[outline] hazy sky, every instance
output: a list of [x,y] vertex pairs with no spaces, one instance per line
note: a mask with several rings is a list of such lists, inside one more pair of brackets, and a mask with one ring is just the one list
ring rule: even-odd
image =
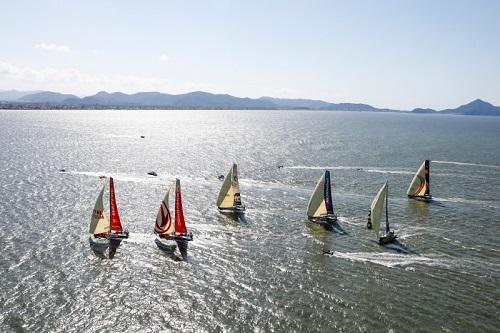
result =
[[0,0],[0,90],[13,89],[24,90],[39,89],[87,95],[101,90],[130,92],[153,91],[180,93],[197,90],[251,97],[269,96],[314,98],[334,102],[361,102],[380,107],[407,109],[422,107],[445,108],[458,106],[478,97],[500,106],[500,1],[271,1],[123,1],[51,1],[47,0],[19,1]]

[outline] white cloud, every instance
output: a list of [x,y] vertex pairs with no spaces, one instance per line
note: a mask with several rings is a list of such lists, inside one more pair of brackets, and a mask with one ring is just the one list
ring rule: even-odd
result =
[[92,49],[91,52],[92,54],[96,55],[100,52],[96,49]]
[[161,54],[159,57],[159,61],[163,62],[167,62],[169,59],[169,57],[165,54]]
[[98,74],[96,75],[82,72],[78,69],[74,68],[55,68],[49,67],[38,69],[17,66],[0,60],[0,89],[43,90],[49,90],[66,93],[85,94],[92,94],[99,90],[131,92],[146,91],[170,91],[174,90],[169,81],[163,78],[153,77],[143,77],[131,75],[106,75]]
[[40,43],[35,45],[35,48],[44,50],[49,51],[59,52],[64,53],[69,53],[71,50],[69,46],[65,45],[49,44],[44,43]]

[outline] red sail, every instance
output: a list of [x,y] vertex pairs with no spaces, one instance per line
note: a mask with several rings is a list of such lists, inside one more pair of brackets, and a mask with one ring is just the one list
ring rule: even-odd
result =
[[121,232],[122,230],[122,226],[121,224],[117,206],[115,195],[114,182],[112,177],[110,177],[110,185],[109,183],[110,189],[110,223],[111,231],[117,232]]
[[180,185],[180,180],[176,179],[175,203],[175,233],[178,234],[187,234],[187,230],[184,217],[183,210],[181,194]]

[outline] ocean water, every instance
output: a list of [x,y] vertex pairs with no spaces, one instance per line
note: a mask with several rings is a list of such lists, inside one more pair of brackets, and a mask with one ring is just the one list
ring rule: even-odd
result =
[[[377,113],[297,111],[0,111],[0,228],[1,250],[0,332],[436,332],[500,332],[500,118]],[[111,260],[97,258],[88,246],[88,229],[91,210],[104,181],[99,175],[114,176],[121,221],[131,234]],[[158,207],[171,181],[180,177],[187,228],[194,233],[187,262],[174,260],[157,249],[152,231]],[[346,235],[336,234],[308,222],[305,213],[309,197],[324,169],[331,170],[334,206]],[[389,180],[389,218],[403,246],[390,248],[378,246],[374,233],[365,228],[366,214],[373,197],[385,180]],[[242,200],[247,207],[245,219],[236,221],[218,212],[215,203],[221,183],[216,175],[227,173],[232,162],[238,162]],[[431,159],[431,191],[437,202],[426,204],[406,199],[405,190],[423,159]],[[145,174],[154,169],[158,178]]]

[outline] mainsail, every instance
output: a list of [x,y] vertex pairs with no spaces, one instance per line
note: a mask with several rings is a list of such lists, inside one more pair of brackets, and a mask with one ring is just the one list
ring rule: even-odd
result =
[[99,234],[108,233],[110,229],[110,225],[104,213],[103,197],[104,191],[106,187],[106,183],[102,189],[97,199],[92,213],[90,226],[89,233],[94,234]]
[[114,182],[112,177],[111,176],[109,181],[110,189],[110,221],[111,231],[116,232],[122,232],[122,226],[121,224],[117,206],[116,199],[115,195]]
[[179,179],[176,179],[175,184],[175,234],[180,235],[186,235],[187,233],[187,229],[185,223],[184,215],[183,210],[181,194],[180,181]]
[[430,196],[430,182],[429,175],[430,171],[429,160],[425,160],[419,168],[416,173],[413,179],[408,188],[407,193],[408,196]]
[[157,215],[156,220],[154,231],[157,234],[164,235],[173,233],[175,229],[174,225],[172,222],[171,214],[169,208],[169,195],[172,188],[175,185],[173,184],[169,188],[161,204]]
[[217,205],[219,209],[224,209],[233,208],[238,205],[241,205],[241,199],[240,195],[238,174],[237,170],[237,166],[234,162],[226,177],[219,193],[217,201]]
[[[372,228],[379,237],[380,226],[380,222],[384,206],[384,200],[386,199],[388,188],[388,183],[386,182],[380,189],[371,204],[370,212]],[[386,219],[388,218],[386,211]],[[388,222],[387,227],[388,229]]]
[[329,170],[325,170],[325,172],[319,180],[308,204],[307,213],[308,217],[312,218],[316,218],[327,215],[334,215],[332,197],[331,193],[330,174]]

